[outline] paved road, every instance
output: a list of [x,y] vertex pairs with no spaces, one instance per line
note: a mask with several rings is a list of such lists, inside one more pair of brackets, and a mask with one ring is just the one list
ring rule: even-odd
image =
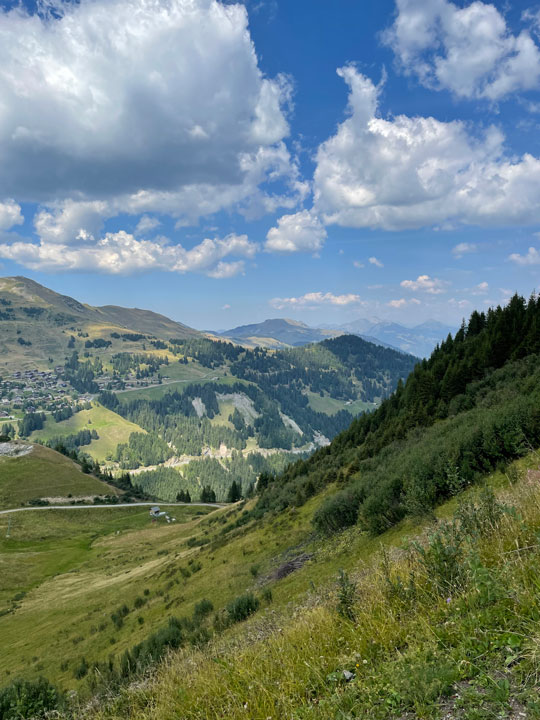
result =
[[98,504],[86,505],[53,505],[39,506],[21,507],[3,510],[0,510],[0,515],[17,512],[37,510],[64,509],[72,510],[77,509],[119,508],[148,506],[171,507],[182,506],[197,507],[202,506],[206,507],[221,508],[226,506],[224,504],[212,503],[168,503],[146,502],[138,502],[136,503]]

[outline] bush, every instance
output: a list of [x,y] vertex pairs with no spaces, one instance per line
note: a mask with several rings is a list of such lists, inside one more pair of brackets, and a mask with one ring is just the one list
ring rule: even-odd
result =
[[51,711],[60,709],[64,704],[64,695],[43,677],[35,681],[17,679],[8,686],[0,690],[0,720],[21,720],[21,718],[43,718]]
[[194,621],[199,621],[201,620],[213,611],[214,607],[212,602],[208,599],[204,599],[195,605],[193,615]]
[[74,669],[73,674],[74,678],[81,679],[85,677],[88,673],[89,669],[89,665],[85,657],[83,657],[80,662],[78,666]]
[[329,535],[350,526],[355,525],[358,519],[358,512],[361,500],[360,493],[354,489],[347,489],[327,499],[316,512],[313,518],[313,525],[318,532],[325,535]]
[[229,604],[226,609],[229,620],[231,623],[243,621],[258,610],[259,606],[259,600],[251,593],[247,593],[238,597]]
[[353,607],[356,595],[356,584],[351,581],[347,573],[341,569],[338,578],[338,603],[337,610],[340,615],[345,618],[352,621],[355,619],[355,615]]

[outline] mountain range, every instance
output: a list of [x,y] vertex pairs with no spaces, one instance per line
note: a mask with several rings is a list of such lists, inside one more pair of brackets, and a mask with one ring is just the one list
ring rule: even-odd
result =
[[222,337],[226,337],[248,346],[280,347],[289,346],[299,346],[346,334],[354,334],[369,342],[385,347],[394,349],[420,357],[428,357],[436,346],[446,339],[449,333],[453,333],[458,329],[433,320],[429,320],[410,328],[396,323],[382,321],[378,318],[368,319],[360,319],[341,325],[312,327],[295,320],[276,318],[215,333]]

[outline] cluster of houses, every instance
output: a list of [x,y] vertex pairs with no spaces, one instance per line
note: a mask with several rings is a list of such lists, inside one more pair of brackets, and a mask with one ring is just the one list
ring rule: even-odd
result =
[[[56,366],[53,371],[25,370],[13,372],[9,376],[0,378],[0,419],[9,419],[13,417],[13,411],[22,409],[26,412],[34,412],[38,410],[46,410],[53,411],[63,406],[72,404],[73,388],[63,378],[64,366]],[[79,401],[85,402],[85,398],[79,397]]]

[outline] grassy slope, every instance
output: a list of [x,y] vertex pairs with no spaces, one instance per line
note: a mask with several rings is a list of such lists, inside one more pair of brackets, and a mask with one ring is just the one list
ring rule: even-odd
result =
[[83,429],[96,430],[99,436],[98,440],[92,440],[91,444],[80,448],[85,452],[89,454],[98,461],[103,462],[109,454],[114,454],[118,443],[128,443],[130,434],[134,432],[147,432],[135,424],[130,422],[113,412],[94,402],[91,410],[82,410],[66,420],[56,423],[52,417],[48,417],[42,430],[36,431],[31,436],[34,440],[39,439],[44,441],[63,436],[74,434]]
[[[35,675],[45,670],[47,675],[56,676],[63,685],[73,685],[73,665],[84,654],[105,657],[151,632],[152,625],[161,622],[164,611],[164,589],[168,581],[161,574],[170,563],[169,553],[178,557],[189,551],[181,547],[183,539],[193,532],[197,515],[209,513],[209,508],[191,507],[171,509],[178,522],[173,525],[150,523],[147,508],[117,508],[113,507],[87,510],[46,510],[13,514],[9,540],[5,536],[9,517],[0,515],[0,567],[3,581],[0,593],[0,609],[15,608],[13,612],[0,617],[2,644],[10,652],[0,654],[0,684],[8,683],[9,673]],[[121,631],[117,631],[112,624],[109,614],[126,602],[133,608],[134,597],[143,596],[144,587],[150,590],[148,603],[141,611],[128,616]],[[146,624],[141,626],[134,616],[144,616]],[[68,661],[69,669],[59,669],[63,661]]]
[[[431,718],[447,717],[480,720],[497,718],[540,717],[535,684],[538,668],[540,602],[538,596],[540,489],[523,479],[514,487],[505,487],[501,474],[490,478],[504,501],[519,510],[497,517],[481,499],[477,517],[487,519],[483,534],[463,545],[463,579],[439,590],[433,582],[451,566],[451,558],[434,555],[432,568],[422,564],[420,553],[396,548],[422,528],[405,524],[371,542],[354,527],[329,542],[306,546],[316,555],[303,569],[272,585],[274,605],[202,650],[185,649],[173,656],[147,685],[136,685],[119,694],[107,707],[95,708],[82,716],[102,720],[168,720],[181,717],[194,719],[287,718],[293,720]],[[350,604],[354,621],[340,616],[336,610],[340,598],[334,581],[339,567],[347,569],[355,585]],[[301,528],[305,507],[293,518],[289,514],[265,531],[267,541]],[[438,509],[437,516],[447,519],[458,505],[455,499]],[[516,467],[539,466],[537,454],[518,462]],[[382,572],[380,546],[386,546],[388,571]],[[460,500],[478,498],[477,490],[470,490]],[[354,679],[347,685],[342,671],[354,672]],[[230,559],[235,558],[234,543],[228,549]],[[262,551],[248,541],[256,556]]]
[[114,489],[93,477],[82,473],[78,465],[56,452],[36,444],[30,454],[16,458],[0,458],[0,509],[16,507],[34,498],[43,497],[67,496],[70,492],[74,497],[115,493]]

